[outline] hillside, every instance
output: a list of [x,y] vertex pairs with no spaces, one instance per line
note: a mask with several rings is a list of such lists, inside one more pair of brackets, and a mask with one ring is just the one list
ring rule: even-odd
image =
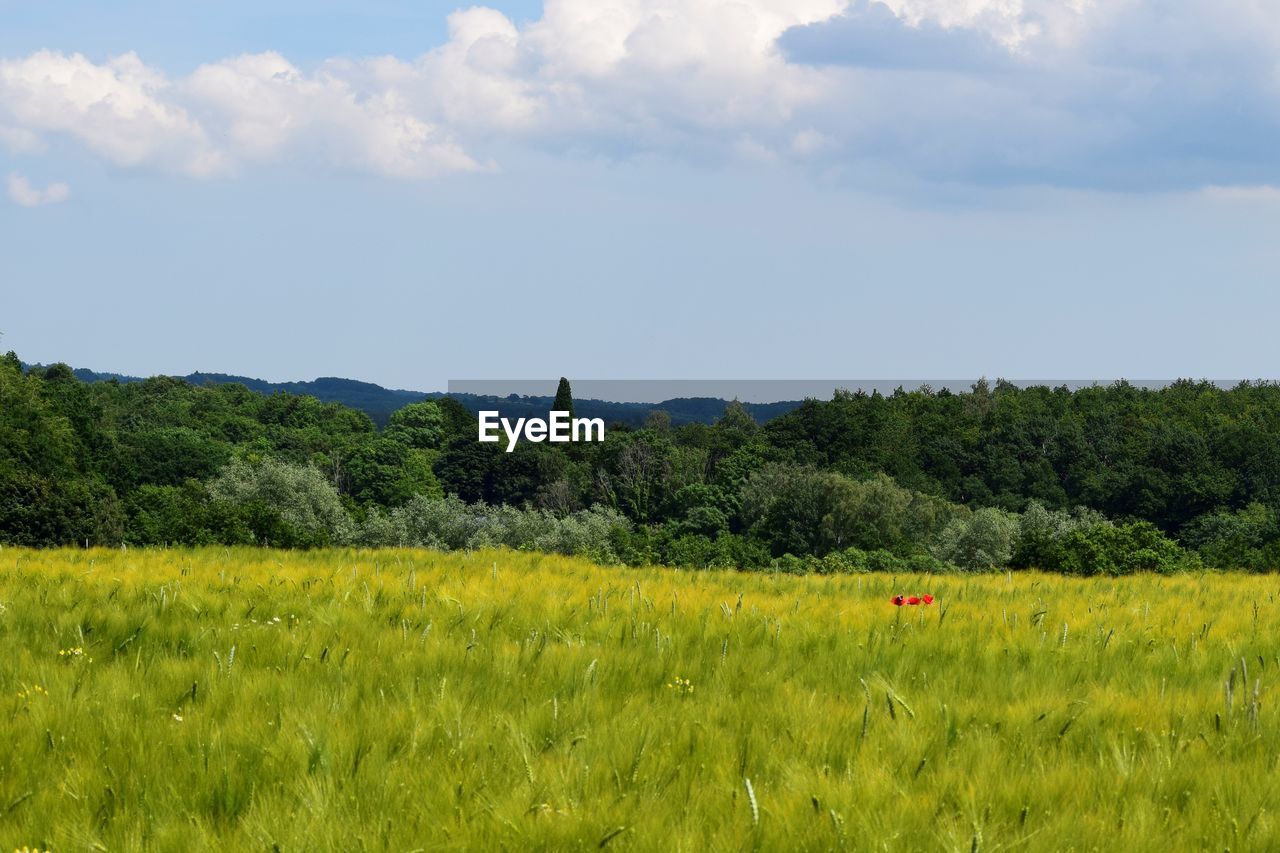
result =
[[[447,396],[442,392],[427,392],[385,388],[377,384],[338,377],[322,377],[309,381],[271,382],[251,377],[219,373],[195,372],[177,378],[196,386],[231,384],[240,384],[257,393],[268,395],[281,392],[314,397],[323,402],[337,403],[363,411],[379,426],[385,426],[391,414],[409,404]],[[653,411],[666,411],[675,426],[693,423],[714,424],[724,413],[729,401],[715,398],[695,397],[670,399],[656,404],[583,399],[575,401],[575,412],[580,417],[602,418],[608,423],[641,427]],[[474,414],[481,410],[497,410],[509,418],[545,415],[554,399],[550,396],[501,397],[469,394],[449,394]],[[758,423],[764,423],[797,408],[801,401],[783,401],[743,405]],[[85,368],[74,368],[73,374],[83,382],[92,383],[110,381],[125,383],[141,382],[144,378],[111,372],[101,372]],[[24,369],[45,367],[24,364]]]

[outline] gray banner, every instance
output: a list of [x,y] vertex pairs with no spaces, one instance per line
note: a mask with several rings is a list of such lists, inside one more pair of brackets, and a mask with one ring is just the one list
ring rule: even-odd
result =
[[[892,394],[898,387],[911,392],[926,386],[936,391],[946,389],[954,393],[970,391],[977,379],[807,379],[793,380],[771,379],[576,379],[569,377],[575,399],[588,399],[624,403],[658,403],[668,400],[686,398],[736,399],[746,403],[768,403],[809,399],[830,399],[837,389]],[[498,397],[510,396],[553,397],[559,380],[554,379],[451,379],[448,383],[448,393]],[[1037,386],[1079,388],[1110,385],[1119,380],[1107,379],[1018,379],[1005,381],[1022,388]],[[1154,389],[1169,386],[1174,380],[1149,380],[1126,380],[1136,387]],[[1238,384],[1240,380],[1208,380],[1218,387],[1229,388]],[[987,380],[993,387],[997,380]]]

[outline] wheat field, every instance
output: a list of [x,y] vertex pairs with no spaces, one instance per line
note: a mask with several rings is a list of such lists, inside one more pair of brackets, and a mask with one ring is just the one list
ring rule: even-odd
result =
[[[1073,579],[1039,574],[814,577],[598,567],[576,559],[510,552],[344,551],[287,552],[212,549],[163,551],[0,551],[0,846],[22,850],[751,850],[1280,850],[1277,779],[1280,734],[1269,698],[1280,666],[1280,625],[1275,578],[1237,575]],[[893,605],[895,594],[935,595],[932,605]]]

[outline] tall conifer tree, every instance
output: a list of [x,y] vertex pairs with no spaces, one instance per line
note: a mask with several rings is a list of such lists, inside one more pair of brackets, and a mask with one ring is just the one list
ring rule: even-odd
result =
[[560,378],[552,409],[554,411],[568,411],[570,418],[574,418],[574,411],[572,394],[569,380],[564,377]]

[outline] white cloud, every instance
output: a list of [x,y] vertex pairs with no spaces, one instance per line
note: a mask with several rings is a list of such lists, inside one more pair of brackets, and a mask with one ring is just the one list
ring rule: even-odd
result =
[[[1215,5],[1192,0],[967,0],[857,0],[844,15],[785,35],[781,41],[793,63],[810,62],[838,74],[825,99],[826,124],[819,129],[841,142],[833,157],[864,164],[871,172],[895,170],[930,180],[1006,184],[1046,184],[1140,190],[1280,183],[1280,164],[1273,155],[1280,142],[1280,17],[1259,0],[1223,0]],[[1003,46],[1005,57],[994,62],[981,51],[976,36]],[[895,68],[880,37],[889,35],[900,54],[913,60]],[[884,23],[885,8],[899,18],[896,27]],[[873,34],[862,23],[868,17],[879,27]]]
[[42,189],[33,187],[27,178],[17,173],[12,173],[7,178],[6,184],[9,197],[15,203],[24,207],[35,207],[62,202],[68,199],[70,195],[70,187],[65,183],[60,182],[52,183]]
[[271,52],[218,59],[174,79],[131,54],[101,62],[50,51],[0,61],[0,143],[17,152],[35,153],[56,136],[72,137],[113,164],[204,176],[225,175],[247,165],[286,161],[413,180],[490,168],[486,151],[521,144],[598,156],[647,150],[705,159],[793,160],[845,175],[986,183],[1040,183],[1145,188],[1280,184],[1274,151],[1280,140],[1280,17],[1258,0],[883,0],[546,0],[542,18],[519,27],[497,10],[477,7],[452,12],[447,42],[413,59],[332,60],[306,70]]
[[161,73],[144,65],[135,54],[127,54],[99,65],[78,54],[69,55],[43,50],[23,59],[0,61],[0,102],[18,126],[30,133],[63,133],[76,138],[108,160],[123,167],[155,163],[196,176],[210,175],[225,168],[224,159],[210,144],[202,127],[169,98],[169,83]]
[[424,178],[449,172],[475,170],[481,167],[437,126],[415,114],[402,93],[390,85],[362,91],[347,77],[348,67],[335,63],[307,76],[276,53],[242,56],[201,67],[178,85],[179,92],[211,126],[219,128],[228,154],[236,160],[263,160],[275,158],[292,149],[303,149],[326,163],[352,166],[389,177]]
[[68,135],[117,165],[156,167],[198,176],[224,174],[243,164],[298,157],[393,177],[418,178],[486,168],[463,144],[516,139],[556,145],[613,145],[625,149],[718,145],[732,149],[743,136],[778,132],[779,144],[795,135],[784,127],[796,106],[818,103],[824,72],[785,63],[774,43],[788,27],[817,21],[839,12],[845,0],[548,0],[542,19],[519,29],[496,9],[470,8],[450,14],[448,42],[410,62],[388,57],[359,61],[333,60],[308,74],[275,52],[240,56],[204,64],[186,77],[173,80],[132,53],[97,64],[82,55],[42,51],[20,59],[0,60],[0,121],[8,144],[31,148],[45,135]]
[[0,124],[0,143],[12,153],[21,154],[39,153],[45,150],[45,143],[37,134],[23,127],[11,127]]

